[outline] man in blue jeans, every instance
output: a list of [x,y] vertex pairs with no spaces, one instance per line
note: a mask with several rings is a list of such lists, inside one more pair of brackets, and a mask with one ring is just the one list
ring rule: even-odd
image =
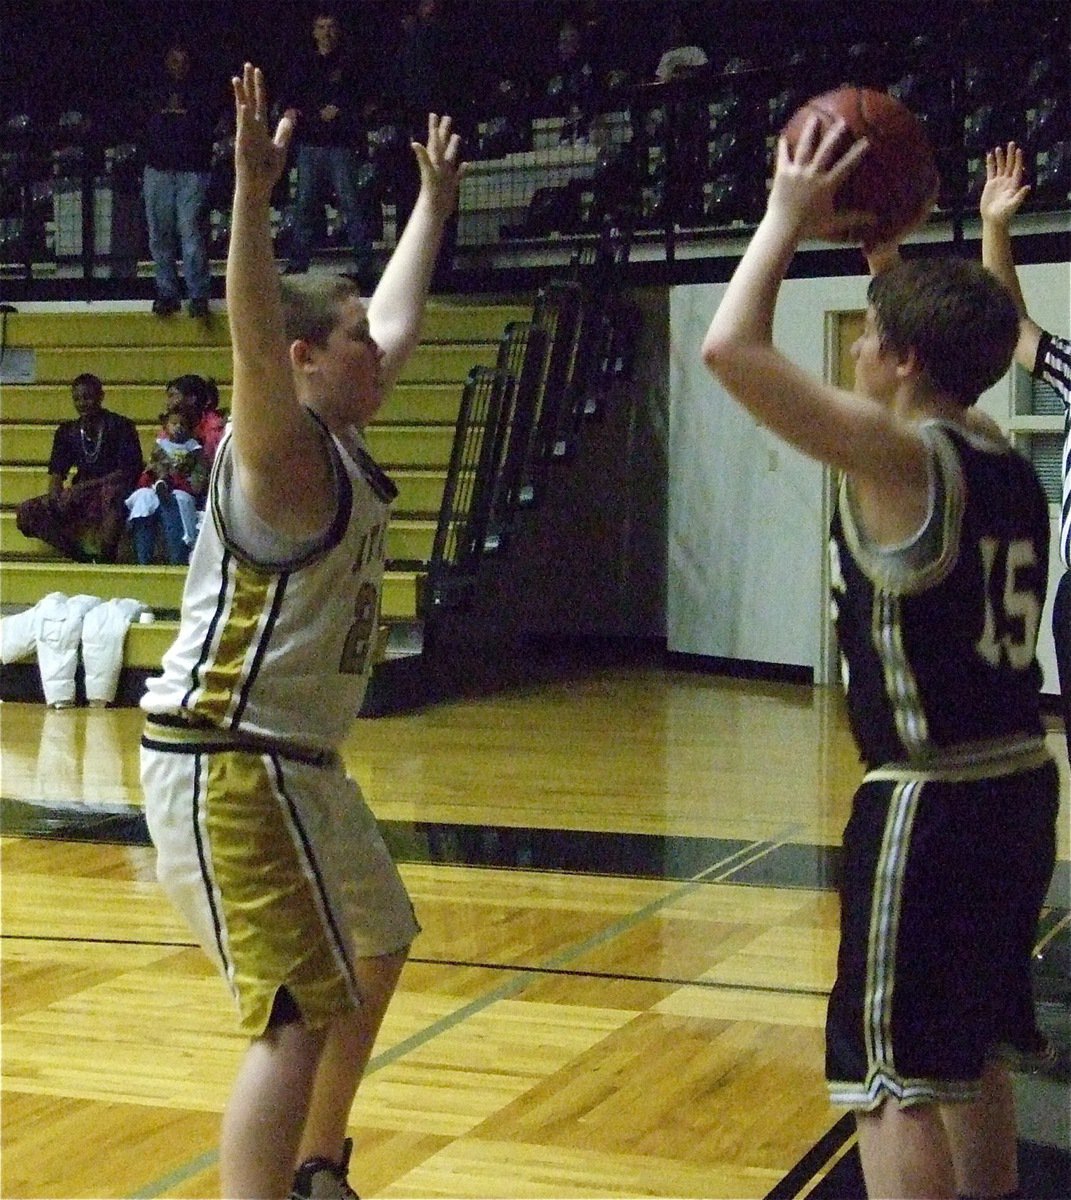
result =
[[331,186],[352,248],[354,274],[366,295],[374,284],[371,226],[367,211],[368,200],[358,185],[359,160],[354,146],[361,129],[360,103],[351,60],[341,45],[341,30],[337,17],[325,10],[315,15],[312,32],[316,51],[305,60],[291,84],[284,112],[295,124],[297,178],[291,252],[286,274],[300,274],[308,271],[315,225],[322,210],[325,183]]
[[213,131],[220,107],[191,72],[190,54],[182,44],[172,43],[164,54],[164,76],[151,93],[143,146],[144,165],[143,190],[151,254],[155,268],[156,296],[151,311],[164,318],[180,311],[182,291],[177,266],[180,248],[190,316],[203,318],[208,315],[211,275],[204,225],[212,155]]

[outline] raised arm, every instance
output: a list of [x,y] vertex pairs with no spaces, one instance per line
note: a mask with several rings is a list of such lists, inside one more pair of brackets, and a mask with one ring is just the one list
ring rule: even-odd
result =
[[986,181],[981,194],[979,209],[982,222],[982,257],[984,265],[1001,281],[1014,298],[1020,318],[1019,337],[1014,357],[1025,369],[1032,372],[1035,366],[1041,329],[1028,315],[1018,278],[1012,248],[1010,226],[1012,219],[1029,193],[1029,186],[1023,184],[1024,170],[1022,150],[1013,142],[1009,142],[1006,149],[999,146],[986,154]]
[[261,70],[246,63],[242,77],[232,79],[236,112],[235,170],[236,177],[226,283],[233,361],[231,412],[234,454],[243,492],[261,518],[280,533],[300,538],[320,531],[334,502],[329,462],[318,427],[298,401],[293,380],[270,227],[270,195],[283,170],[293,123],[284,116],[273,137],[267,123],[267,94]]
[[837,159],[837,142],[843,123],[834,124],[823,137],[815,121],[792,153],[783,138],[778,146],[776,171],[766,213],[733,276],[702,345],[704,363],[741,405],[772,431],[807,454],[894,493],[926,484],[926,452],[916,432],[871,398],[826,385],[791,362],[772,343],[773,315],[780,285],[801,239],[818,230],[829,230],[834,218],[834,197],[839,184],[867,147],[862,140]]
[[413,144],[421,179],[420,191],[411,215],[368,305],[368,316],[371,333],[384,353],[382,368],[384,391],[389,390],[405,362],[419,343],[426,300],[441,245],[444,226],[456,208],[460,181],[466,166],[459,162],[460,141],[449,116],[429,114],[427,145]]

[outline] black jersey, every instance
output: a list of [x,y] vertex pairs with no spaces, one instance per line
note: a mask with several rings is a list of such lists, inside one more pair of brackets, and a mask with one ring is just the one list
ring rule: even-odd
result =
[[1019,453],[936,420],[921,427],[931,451],[931,506],[924,530],[901,546],[883,549],[870,543],[857,523],[847,480],[842,488],[831,532],[831,595],[852,730],[865,764],[909,763],[924,767],[956,762],[963,764],[1014,751],[1041,736],[1040,701],[1041,672],[1034,653],[1048,574],[1049,514],[1044,494],[1032,467]]

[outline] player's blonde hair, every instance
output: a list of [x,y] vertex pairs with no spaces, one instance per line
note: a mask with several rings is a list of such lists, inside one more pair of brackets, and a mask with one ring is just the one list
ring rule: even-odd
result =
[[288,342],[303,341],[319,346],[325,345],[332,331],[338,323],[341,307],[350,297],[361,295],[358,283],[344,276],[312,277],[306,278],[286,278],[280,281],[285,334]]

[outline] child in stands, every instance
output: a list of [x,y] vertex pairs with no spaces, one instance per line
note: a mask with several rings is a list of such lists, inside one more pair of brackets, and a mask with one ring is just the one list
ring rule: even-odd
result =
[[205,494],[207,479],[201,443],[192,436],[189,414],[178,407],[160,415],[163,431],[157,439],[146,468],[138,480],[138,486],[126,499],[137,561],[143,565],[153,562],[157,530],[163,527],[168,562],[180,565],[186,564],[198,530],[198,502]]

